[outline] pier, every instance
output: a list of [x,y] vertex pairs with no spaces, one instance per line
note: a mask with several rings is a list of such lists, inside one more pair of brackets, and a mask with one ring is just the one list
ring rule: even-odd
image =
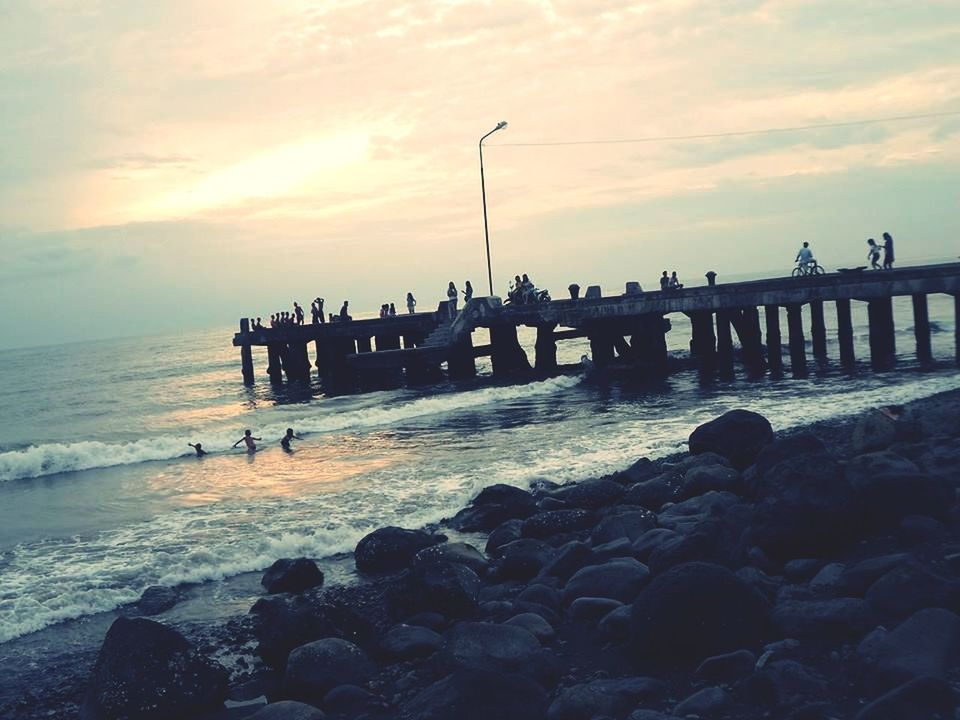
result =
[[[633,281],[622,295],[602,296],[599,287],[588,287],[586,297],[526,305],[503,305],[497,297],[474,298],[453,317],[443,301],[436,311],[378,319],[252,329],[244,318],[232,343],[241,349],[242,376],[247,385],[255,382],[253,347],[267,347],[267,375],[272,382],[309,381],[314,370],[328,389],[341,391],[375,389],[436,380],[445,376],[456,381],[476,375],[475,358],[489,355],[495,376],[528,371],[547,375],[557,369],[557,343],[574,338],[588,338],[592,362],[598,369],[615,364],[633,368],[639,377],[660,378],[669,371],[666,336],[671,327],[670,315],[685,314],[691,321],[690,355],[703,376],[730,379],[736,375],[738,364],[748,377],[792,375],[805,378],[811,360],[821,365],[836,360],[846,372],[856,366],[852,302],[867,303],[870,366],[877,371],[892,370],[896,357],[893,297],[912,298],[916,357],[922,367],[933,364],[927,296],[940,293],[954,297],[955,362],[960,363],[960,262],[880,271],[845,272],[701,286],[672,291],[641,292]],[[537,329],[533,362],[518,341],[517,329],[524,326]],[[827,312],[836,312],[838,358],[828,358]],[[489,330],[489,344],[475,345],[472,334],[482,328]],[[781,327],[781,309],[785,309],[786,327]]]

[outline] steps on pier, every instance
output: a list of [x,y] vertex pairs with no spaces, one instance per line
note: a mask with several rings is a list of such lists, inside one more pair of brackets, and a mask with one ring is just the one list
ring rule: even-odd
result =
[[425,348],[433,348],[446,347],[451,344],[454,336],[453,323],[453,319],[448,319],[436,327],[418,347]]

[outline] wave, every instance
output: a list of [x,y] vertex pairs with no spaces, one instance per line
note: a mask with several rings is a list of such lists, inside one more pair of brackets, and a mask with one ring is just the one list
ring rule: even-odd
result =
[[[194,453],[186,444],[200,439],[208,452],[227,451],[240,435],[240,431],[232,430],[205,436],[162,435],[124,443],[111,443],[91,440],[66,443],[48,443],[0,453],[0,482],[40,477],[70,472],[173,459]],[[580,382],[580,377],[564,376],[518,386],[502,386],[425,397],[393,406],[374,406],[346,412],[331,412],[320,404],[315,415],[288,417],[292,408],[268,411],[264,414],[281,415],[280,420],[252,428],[255,436],[270,438],[282,436],[287,427],[293,427],[301,434],[327,433],[351,429],[395,425],[420,417],[467,410],[489,405],[556,393],[571,388]]]

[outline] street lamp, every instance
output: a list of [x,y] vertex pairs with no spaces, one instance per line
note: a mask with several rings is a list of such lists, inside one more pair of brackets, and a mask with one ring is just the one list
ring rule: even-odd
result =
[[497,131],[507,127],[507,121],[500,121],[495,128],[481,137],[479,143],[481,184],[483,207],[487,265],[488,265],[488,277],[490,296],[494,296],[492,277],[492,270],[490,254],[489,234],[488,230],[483,163],[482,144],[485,139]]

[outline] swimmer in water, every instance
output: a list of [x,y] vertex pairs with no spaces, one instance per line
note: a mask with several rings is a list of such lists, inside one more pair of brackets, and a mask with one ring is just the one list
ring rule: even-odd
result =
[[200,443],[192,444],[194,443],[188,443],[188,447],[189,446],[194,449],[198,458],[206,455],[208,453],[202,449],[202,444]]
[[254,441],[260,441],[263,439],[258,437],[253,437],[250,429],[246,429],[243,437],[234,443],[233,447],[236,448],[241,442],[245,443],[248,453],[252,453],[256,452],[256,446]]
[[292,439],[303,440],[300,436],[296,435],[292,428],[287,428],[285,436],[279,441],[284,450],[289,451],[292,449],[290,444]]

